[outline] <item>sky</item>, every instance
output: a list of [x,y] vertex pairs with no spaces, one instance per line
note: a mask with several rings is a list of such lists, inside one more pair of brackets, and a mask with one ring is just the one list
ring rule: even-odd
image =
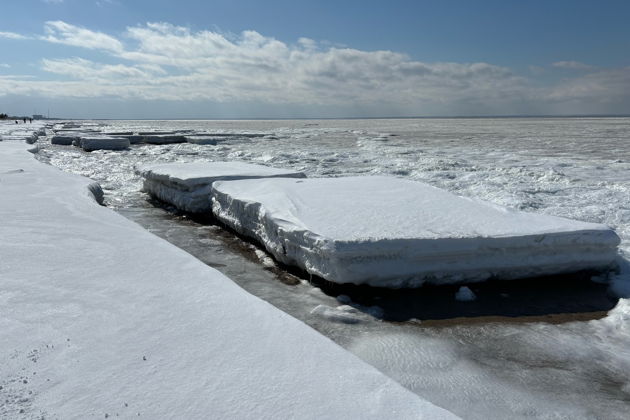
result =
[[292,118],[525,115],[630,114],[630,1],[532,0],[442,0],[438,1],[274,0],[263,1],[213,0],[22,0],[2,3],[0,18],[0,111],[16,115],[41,114],[69,118]]

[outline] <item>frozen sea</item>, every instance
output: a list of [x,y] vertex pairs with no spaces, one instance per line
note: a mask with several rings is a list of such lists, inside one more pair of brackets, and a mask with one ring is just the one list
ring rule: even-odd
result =
[[106,192],[104,203],[227,274],[242,287],[307,323],[423,397],[466,418],[552,418],[556,419],[625,418],[630,410],[630,304],[618,295],[630,296],[630,289],[622,283],[611,291],[610,278],[584,275],[550,279],[468,285],[478,298],[471,302],[454,300],[457,287],[433,288],[394,292],[311,283],[305,278],[275,265],[263,252],[210,222],[193,220],[153,201],[140,191],[143,182],[133,169],[148,163],[235,160],[303,171],[310,177],[364,175],[389,175],[422,181],[462,195],[479,198],[509,207],[611,225],[622,239],[620,264],[625,265],[630,254],[630,118],[481,118],[475,119],[293,120],[229,121],[80,121],[82,125],[109,131],[188,130],[197,133],[263,134],[259,137],[227,136],[216,145],[173,144],[167,145],[132,145],[130,150],[85,152],[70,146],[51,145],[48,138],[39,138],[40,159],[60,168],[98,181]]

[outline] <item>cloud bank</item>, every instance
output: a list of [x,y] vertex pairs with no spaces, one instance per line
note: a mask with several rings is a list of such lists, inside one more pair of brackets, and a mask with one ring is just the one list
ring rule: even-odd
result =
[[[47,76],[26,80],[21,77],[3,77],[0,81],[0,95],[25,95],[61,98],[117,98],[124,100],[270,104],[274,106],[333,107],[337,110],[370,108],[389,115],[466,114],[567,113],[630,112],[630,68],[603,69],[572,61],[558,61],[549,66],[550,71],[573,71],[572,76],[546,86],[507,68],[487,63],[423,62],[414,60],[405,54],[389,51],[362,51],[357,49],[329,47],[303,37],[291,45],[251,30],[234,35],[204,30],[196,31],[162,22],[129,27],[119,37],[61,21],[45,22],[43,35],[32,36],[0,31],[0,37],[16,40],[31,39],[69,46],[73,57],[42,57],[37,65]],[[103,58],[97,62],[80,56],[83,51]]]

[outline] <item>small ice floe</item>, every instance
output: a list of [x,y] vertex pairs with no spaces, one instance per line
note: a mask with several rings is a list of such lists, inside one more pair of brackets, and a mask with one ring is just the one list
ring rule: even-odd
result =
[[60,145],[72,145],[79,137],[75,135],[67,135],[63,134],[65,135],[54,135],[51,139],[51,144]]
[[463,302],[467,302],[476,300],[476,296],[475,294],[469,287],[465,286],[461,286],[458,290],[455,295],[455,299],[458,301]]
[[343,305],[335,308],[325,305],[317,305],[311,312],[311,314],[325,319],[332,322],[348,324],[355,324],[363,321],[361,314],[357,309],[347,305]]
[[259,249],[257,249],[254,251],[259,260],[265,267],[270,268],[275,267],[275,263],[272,258],[269,257],[267,253]]
[[338,295],[336,298],[338,302],[344,304],[348,304],[352,302],[352,300],[349,296],[345,295],[341,294],[343,295]]

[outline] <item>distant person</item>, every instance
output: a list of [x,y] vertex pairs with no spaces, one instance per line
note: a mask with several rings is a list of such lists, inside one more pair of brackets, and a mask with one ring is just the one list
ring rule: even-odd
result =
[[26,124],[26,118],[23,118],[23,123]]
[[31,123],[32,125],[33,118],[29,118],[29,123]]
[[19,123],[18,120],[15,120],[15,124],[18,124]]

